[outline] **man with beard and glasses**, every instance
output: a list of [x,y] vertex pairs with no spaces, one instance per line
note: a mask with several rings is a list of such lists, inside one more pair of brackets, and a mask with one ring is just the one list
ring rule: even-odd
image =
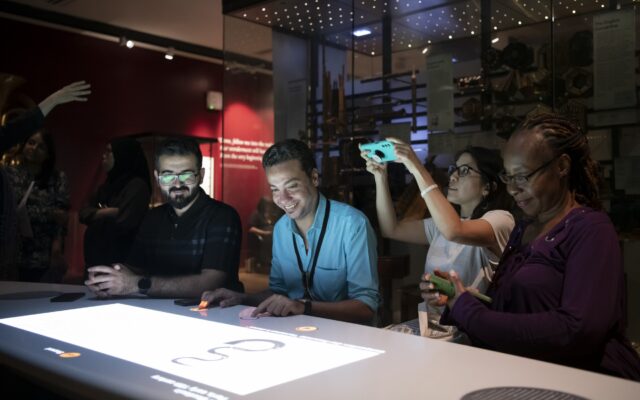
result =
[[197,141],[192,138],[180,137],[169,139],[162,143],[156,152],[154,173],[166,203],[149,211],[141,225],[130,253],[125,263],[95,266],[88,269],[89,275],[85,284],[99,297],[139,294],[155,297],[199,297],[202,292],[219,288],[226,288],[236,291],[243,291],[243,287],[238,278],[239,257],[242,233],[240,219],[235,209],[211,198],[200,188],[205,172],[202,166],[202,155]]

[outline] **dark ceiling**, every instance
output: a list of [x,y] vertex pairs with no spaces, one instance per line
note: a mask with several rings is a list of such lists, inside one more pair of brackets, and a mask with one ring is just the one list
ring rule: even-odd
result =
[[[433,0],[356,0],[352,2],[344,0],[274,0],[258,2],[239,2],[253,4],[237,7],[229,6],[224,2],[225,14],[283,31],[305,36],[324,35],[325,40],[340,47],[353,48],[362,54],[379,55],[382,50],[382,18],[390,14],[392,23],[392,52],[424,47],[428,44],[463,38],[476,37],[480,34],[480,0],[461,0],[455,1]],[[491,27],[496,32],[543,22],[552,18],[550,3],[556,20],[608,8],[609,0],[495,0],[491,2]],[[355,28],[368,28],[372,34],[358,38],[351,34]]]

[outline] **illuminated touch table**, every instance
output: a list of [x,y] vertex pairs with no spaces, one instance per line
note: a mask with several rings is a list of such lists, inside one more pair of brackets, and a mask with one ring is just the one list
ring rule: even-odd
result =
[[459,399],[471,392],[492,387],[515,386],[554,390],[593,399],[638,399],[640,384],[607,376],[451,343],[362,326],[306,316],[244,320],[237,316],[244,307],[215,308],[200,312],[174,305],[171,299],[141,299],[97,300],[88,295],[70,303],[51,303],[49,298],[60,292],[85,291],[84,287],[78,286],[0,282],[0,363],[50,390],[72,398],[271,399]]

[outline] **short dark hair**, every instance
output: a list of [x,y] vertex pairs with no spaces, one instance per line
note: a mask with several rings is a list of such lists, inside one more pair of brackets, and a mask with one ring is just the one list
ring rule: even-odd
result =
[[273,144],[264,154],[262,160],[263,169],[291,160],[299,160],[303,170],[310,178],[311,177],[312,171],[317,168],[313,152],[304,142],[296,139],[286,139]]
[[173,156],[177,155],[182,156],[194,155],[196,159],[197,169],[200,169],[202,165],[202,153],[197,140],[191,137],[180,136],[178,137],[173,137],[165,140],[160,144],[155,153],[155,165],[156,169],[159,169],[159,158],[162,156]]
[[513,200],[506,190],[506,186],[499,178],[499,174],[503,169],[503,161],[499,150],[490,149],[476,146],[468,146],[456,155],[456,160],[463,154],[469,154],[475,161],[480,172],[482,183],[489,185],[489,192],[475,208],[472,213],[471,219],[478,219],[487,212],[493,210],[500,210],[513,211]]

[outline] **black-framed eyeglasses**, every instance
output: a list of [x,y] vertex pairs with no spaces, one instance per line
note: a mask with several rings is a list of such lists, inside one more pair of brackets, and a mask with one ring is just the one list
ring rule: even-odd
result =
[[470,171],[473,171],[481,175],[483,174],[478,170],[466,164],[461,164],[463,165],[450,165],[448,168],[448,175],[451,176],[455,173],[457,172],[459,178],[460,177],[464,177],[468,175],[469,175]]
[[519,187],[524,186],[528,184],[530,179],[536,174],[549,166],[555,159],[555,158],[548,161],[528,174],[523,174],[507,175],[504,171],[499,174],[500,180],[507,185],[511,184]]
[[196,183],[196,178],[198,175],[198,173],[191,171],[186,171],[178,174],[159,174],[158,178],[160,185],[164,186],[168,186],[174,183],[177,178],[180,184],[192,184]]

